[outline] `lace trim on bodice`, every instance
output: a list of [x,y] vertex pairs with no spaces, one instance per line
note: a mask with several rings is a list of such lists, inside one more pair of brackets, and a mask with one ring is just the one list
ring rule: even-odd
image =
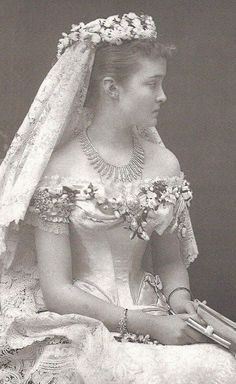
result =
[[[31,201],[25,220],[26,223],[57,234],[69,234],[69,226],[73,221],[76,215],[80,217],[79,220],[92,228],[92,224],[97,225],[110,225],[120,222],[124,227],[129,229],[131,238],[138,237],[144,240],[149,240],[151,233],[155,230],[160,236],[165,232],[177,232],[180,242],[181,253],[186,267],[197,257],[198,251],[188,211],[192,195],[189,185],[182,172],[179,176],[141,180],[130,183],[109,183],[103,184],[98,179],[93,182],[88,180],[76,179],[69,177],[61,177],[57,175],[43,177],[40,182]],[[77,217],[75,222],[79,222]]]
[[[122,219],[128,226],[132,233],[131,238],[136,236],[145,240],[150,239],[145,228],[152,221],[159,229],[160,234],[164,232],[161,223],[165,217],[165,225],[170,224],[173,220],[175,211],[179,211],[180,203],[188,205],[192,197],[188,182],[184,178],[183,172],[180,177],[160,178],[150,179],[129,183],[103,184],[98,181],[92,182],[84,180],[77,180],[58,176],[44,177],[35,192],[29,208],[29,212],[36,214],[40,220],[28,217],[27,221],[34,225],[43,227],[42,223],[46,221],[47,225],[44,229],[55,228],[55,233],[60,233],[60,223],[69,224],[71,214],[80,201],[90,200],[93,201],[102,214],[107,213],[114,217],[114,219]],[[66,227],[62,225],[62,233],[67,232]],[[182,223],[181,234],[185,233],[184,232]]]
[[41,219],[39,215],[29,210],[26,215],[24,221],[25,224],[31,225],[31,226],[40,228],[42,230],[53,233],[58,234],[64,234],[69,235],[69,228],[67,223],[54,221],[56,222],[51,221],[47,221],[43,219]]

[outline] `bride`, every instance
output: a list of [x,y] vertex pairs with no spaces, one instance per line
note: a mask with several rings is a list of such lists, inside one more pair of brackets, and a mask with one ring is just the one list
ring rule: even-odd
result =
[[191,295],[187,267],[197,256],[197,248],[188,212],[192,193],[176,158],[163,144],[155,128],[160,108],[166,99],[162,86],[166,73],[166,62],[174,48],[160,44],[152,17],[131,13],[121,16],[112,16],[106,19],[98,19],[88,24],[73,25],[70,35],[64,34],[58,45],[58,60],[45,79],[0,168],[1,211],[0,226],[0,238],[1,264],[0,383],[56,384],[93,383],[160,383],[198,384],[235,383],[236,365],[234,357],[219,347],[208,343],[206,338],[188,326],[186,320],[190,317],[199,321]]

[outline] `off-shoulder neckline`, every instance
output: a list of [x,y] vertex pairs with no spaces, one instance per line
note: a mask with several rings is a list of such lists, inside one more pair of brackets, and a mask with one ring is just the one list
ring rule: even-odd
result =
[[115,183],[111,180],[110,182],[108,181],[103,182],[99,179],[90,180],[88,179],[76,178],[68,176],[62,176],[57,174],[53,175],[46,175],[42,177],[39,184],[42,185],[46,185],[47,183],[51,184],[52,183],[58,185],[67,185],[65,184],[74,185],[85,185],[92,184],[104,186],[105,185],[128,185],[132,184],[137,185],[141,185],[145,183],[149,183],[157,181],[162,181],[169,182],[180,181],[184,179],[185,177],[184,172],[181,171],[179,176],[169,176],[163,177],[158,176],[151,178],[147,178],[135,180],[131,182],[119,183]]

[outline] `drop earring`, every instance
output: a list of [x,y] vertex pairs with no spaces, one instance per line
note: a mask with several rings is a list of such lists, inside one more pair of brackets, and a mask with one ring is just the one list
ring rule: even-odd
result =
[[119,97],[119,92],[117,91],[113,91],[112,93],[112,97],[113,99],[117,99],[118,101]]

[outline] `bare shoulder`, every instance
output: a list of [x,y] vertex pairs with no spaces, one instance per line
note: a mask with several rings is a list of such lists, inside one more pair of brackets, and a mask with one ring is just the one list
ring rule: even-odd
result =
[[166,148],[161,147],[162,154],[163,160],[163,164],[165,165],[166,171],[168,176],[179,176],[180,172],[181,171],[179,162],[176,156],[173,152]]
[[83,169],[85,165],[85,161],[83,153],[79,144],[79,142],[73,140],[65,144],[57,149],[52,155],[49,162],[44,175],[50,176],[54,175],[58,175],[62,177],[74,177],[78,172],[83,173]]
[[145,153],[147,160],[147,170],[148,176],[153,177],[158,176],[168,177],[179,176],[181,171],[180,165],[178,160],[174,153],[170,150],[168,148],[164,147],[157,143],[152,143],[148,142],[150,143],[145,144]]

